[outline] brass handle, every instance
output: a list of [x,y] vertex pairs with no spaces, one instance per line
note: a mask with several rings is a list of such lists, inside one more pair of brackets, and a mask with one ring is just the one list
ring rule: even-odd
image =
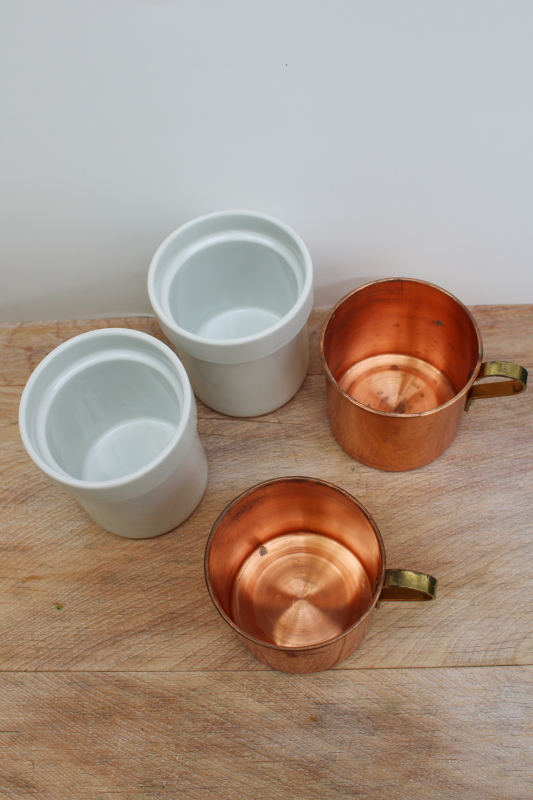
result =
[[385,581],[380,596],[379,601],[423,601],[433,600],[436,596],[437,584],[437,579],[430,575],[409,570],[395,569],[386,569],[385,574]]
[[[467,398],[466,411],[468,411],[474,400],[490,397],[507,396],[523,392],[526,388],[527,384],[528,373],[526,369],[519,365],[511,362],[501,361],[490,361],[482,363],[478,377],[471,388]],[[502,382],[495,382],[483,384],[476,382],[487,377],[504,377],[510,379]]]

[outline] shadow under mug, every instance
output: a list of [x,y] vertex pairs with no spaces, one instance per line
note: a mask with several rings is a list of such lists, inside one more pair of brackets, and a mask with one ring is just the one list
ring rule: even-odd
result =
[[[320,338],[320,353],[327,380],[327,406],[331,430],[341,447],[353,458],[371,467],[392,472],[415,469],[431,462],[445,451],[456,435],[463,413],[477,399],[516,394],[526,389],[527,371],[519,365],[503,361],[482,362],[483,352],[481,335],[473,316],[461,302],[444,290],[427,282],[411,279],[384,279],[359,287],[340,300],[325,319]],[[508,380],[479,383],[482,378],[500,377]]]
[[437,582],[432,576],[407,570],[386,569],[384,544],[378,528],[368,511],[351,495],[331,483],[307,477],[290,477],[271,480],[252,487],[230,503],[215,522],[207,542],[204,566],[207,587],[214,604],[224,620],[235,630],[245,645],[258,659],[276,670],[293,673],[306,673],[326,670],[346,658],[360,645],[370,628],[373,611],[380,600],[430,600],[435,597]]

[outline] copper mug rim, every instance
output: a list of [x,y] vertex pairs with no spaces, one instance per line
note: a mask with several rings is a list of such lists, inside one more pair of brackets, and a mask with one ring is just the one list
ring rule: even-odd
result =
[[[483,349],[481,333],[473,316],[467,307],[456,297],[446,290],[432,283],[418,279],[397,277],[380,279],[359,286],[342,297],[329,312],[322,326],[319,342],[319,349],[321,361],[328,380],[336,390],[352,404],[364,410],[383,417],[392,418],[413,418],[430,416],[455,403],[457,399],[469,392],[480,371],[483,358]],[[396,281],[421,284],[436,290],[452,299],[468,316],[476,333],[478,344],[478,355],[476,364],[469,379],[463,388],[445,403],[425,411],[413,413],[399,413],[383,411],[366,405],[357,400],[346,392],[333,377],[324,354],[326,332],[329,324],[340,306],[356,293],[373,285],[384,283],[391,283]]]
[[[373,610],[377,604],[385,582],[386,564],[385,546],[377,524],[366,508],[351,494],[337,485],[325,480],[303,476],[288,476],[262,481],[247,489],[231,501],[220,514],[214,524],[207,540],[204,558],[204,574],[207,588],[214,605],[220,615],[239,635],[263,648],[284,652],[302,652],[313,651],[320,647],[329,645],[343,639],[363,622]],[[357,506],[370,523],[377,539],[381,558],[381,570],[375,586],[371,602],[365,612],[348,628],[332,638],[301,646],[276,645],[254,637],[239,627],[224,611],[219,604],[211,583],[208,567],[208,562],[211,545],[217,530],[222,520],[235,504],[259,488],[283,482],[303,482],[326,486],[342,494]]]

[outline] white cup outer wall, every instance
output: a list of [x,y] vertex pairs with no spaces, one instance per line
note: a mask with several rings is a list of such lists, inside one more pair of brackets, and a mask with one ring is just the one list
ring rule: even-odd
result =
[[98,502],[85,498],[78,499],[91,518],[107,531],[128,538],[139,539],[152,537],[165,533],[181,524],[192,514],[200,502],[206,489],[208,474],[207,460],[203,446],[196,431],[189,451],[165,480],[143,494],[127,499],[108,502]]
[[309,363],[309,348],[307,323],[296,336],[276,352],[250,362],[235,364],[223,364],[211,363],[196,359],[183,352],[178,352],[188,373],[195,393],[199,399],[211,408],[226,415],[238,417],[251,417],[269,413],[287,403],[296,393],[302,384],[307,374]]

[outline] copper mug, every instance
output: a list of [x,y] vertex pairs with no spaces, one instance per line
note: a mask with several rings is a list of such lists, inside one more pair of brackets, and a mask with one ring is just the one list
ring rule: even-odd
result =
[[[445,451],[456,435],[463,413],[477,399],[516,394],[526,389],[527,371],[519,365],[503,361],[483,362],[482,339],[475,320],[467,308],[447,291],[426,282],[412,279],[387,279],[372,282],[356,289],[339,301],[325,320],[320,339],[320,353],[327,380],[327,406],[331,430],[342,448],[355,459],[373,468],[391,471],[411,470],[429,463]],[[502,377],[508,380],[482,384],[480,380],[489,377]]]
[[384,544],[378,528],[368,511],[351,495],[331,483],[306,477],[290,477],[271,480],[248,489],[227,506],[212,527],[205,551],[205,574],[207,587],[214,604],[224,620],[235,630],[245,645],[258,659],[276,670],[293,673],[307,673],[325,670],[345,659],[360,645],[370,628],[373,610],[381,600],[430,600],[435,597],[437,581],[430,575],[406,570],[386,569]]

